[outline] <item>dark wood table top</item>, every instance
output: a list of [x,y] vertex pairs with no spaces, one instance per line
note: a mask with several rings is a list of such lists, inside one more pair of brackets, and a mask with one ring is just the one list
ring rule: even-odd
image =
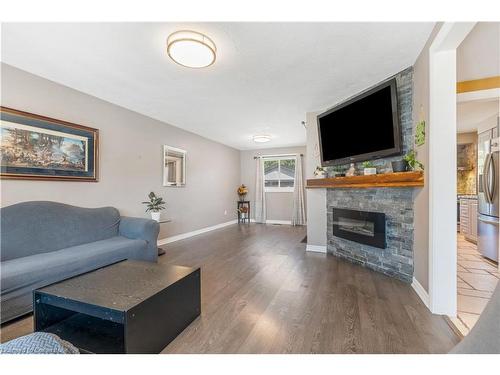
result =
[[137,305],[195,271],[196,268],[166,265],[157,263],[127,260],[104,267],[36,290],[42,293],[120,311],[126,311]]

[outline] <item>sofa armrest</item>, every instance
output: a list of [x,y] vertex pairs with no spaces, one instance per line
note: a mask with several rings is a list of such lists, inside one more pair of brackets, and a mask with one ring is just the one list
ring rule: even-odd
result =
[[143,260],[157,262],[158,250],[157,243],[159,232],[159,223],[153,220],[149,219],[130,217],[124,217],[122,216],[120,220],[119,231],[120,235],[132,239],[141,239],[147,241],[147,250]]

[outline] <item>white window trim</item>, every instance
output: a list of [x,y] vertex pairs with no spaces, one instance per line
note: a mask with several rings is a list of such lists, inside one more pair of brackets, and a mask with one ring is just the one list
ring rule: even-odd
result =
[[[295,189],[295,177],[294,179],[294,187],[264,187],[264,192],[267,193],[293,193]],[[294,159],[297,164],[297,156],[295,155],[278,155],[276,156],[263,156],[262,158],[263,162],[267,160],[289,160]],[[264,176],[264,185],[265,183],[265,174]],[[264,172],[264,167],[263,170]]]
[[274,193],[293,193],[295,189],[293,188],[295,187],[265,187],[265,192]]

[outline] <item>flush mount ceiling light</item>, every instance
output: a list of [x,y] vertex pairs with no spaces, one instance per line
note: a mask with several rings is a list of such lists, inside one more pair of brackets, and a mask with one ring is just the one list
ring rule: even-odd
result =
[[269,142],[271,140],[271,136],[269,135],[256,135],[254,136],[253,137],[253,141],[257,143],[262,143]]
[[214,63],[216,59],[216,48],[215,44],[210,38],[203,34],[194,31],[186,30],[173,32],[167,39],[167,52],[170,58],[176,63],[185,67],[198,68],[208,67]]

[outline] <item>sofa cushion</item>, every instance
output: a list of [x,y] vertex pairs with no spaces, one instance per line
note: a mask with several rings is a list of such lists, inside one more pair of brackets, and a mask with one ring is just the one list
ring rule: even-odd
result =
[[120,217],[118,210],[112,207],[94,208],[83,208],[54,202],[38,201],[24,202],[1,208],[0,212],[1,218],[1,262],[53,251],[118,236]]
[[138,252],[145,251],[147,245],[145,240],[130,239],[120,236],[116,236],[111,238],[47,253],[9,260],[1,263],[1,285],[2,299],[24,293],[27,288],[31,290],[58,281],[126,259]]

